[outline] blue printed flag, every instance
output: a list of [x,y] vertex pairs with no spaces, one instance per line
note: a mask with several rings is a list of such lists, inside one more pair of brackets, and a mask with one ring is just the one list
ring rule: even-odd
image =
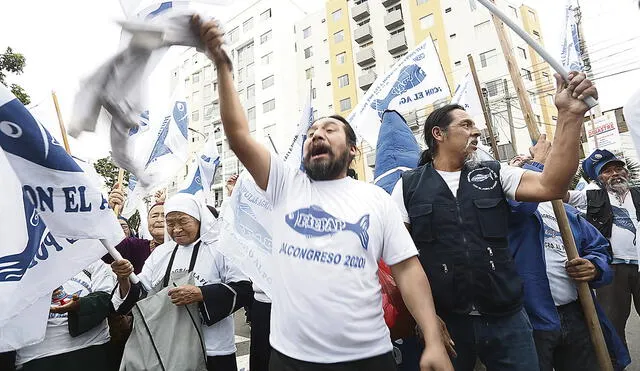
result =
[[210,200],[210,189],[213,184],[217,168],[220,164],[220,158],[214,138],[212,138],[205,143],[203,153],[196,158],[193,164],[192,169],[186,179],[186,181],[179,193],[187,193],[195,195],[201,195],[206,200]]

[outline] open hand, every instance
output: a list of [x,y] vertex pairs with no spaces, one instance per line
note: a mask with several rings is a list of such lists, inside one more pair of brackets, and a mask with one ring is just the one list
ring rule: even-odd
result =
[[192,285],[185,285],[172,288],[168,291],[168,295],[171,299],[172,303],[176,305],[186,305],[203,301],[203,298],[201,290],[199,287]]
[[551,151],[552,146],[550,141],[548,141],[545,134],[541,134],[537,141],[535,145],[530,148],[530,153],[533,158],[533,161],[543,164],[545,163],[548,156]]

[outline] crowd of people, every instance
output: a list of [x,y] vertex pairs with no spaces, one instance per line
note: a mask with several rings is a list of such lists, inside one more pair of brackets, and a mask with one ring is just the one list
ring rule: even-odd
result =
[[[272,206],[273,249],[269,261],[273,282],[269,296],[218,250],[221,233],[219,212],[191,194],[178,193],[166,200],[159,194],[147,217],[152,241],[135,237],[125,218],[121,224],[127,236],[117,247],[124,259],[114,261],[108,255],[76,275],[54,292],[44,341],[3,356],[4,368],[28,370],[237,370],[233,314],[242,307],[251,308],[251,371],[396,370],[401,360],[394,355],[392,337],[384,317],[378,269],[381,259],[388,266],[414,325],[418,355],[416,365],[401,364],[402,370],[473,370],[478,359],[489,370],[599,370],[599,365],[576,287],[581,282],[593,288],[599,319],[615,369],[623,370],[631,361],[624,333],[632,298],[639,313],[640,278],[635,230],[640,218],[640,191],[630,186],[630,174],[624,162],[607,150],[595,150],[581,165],[592,182],[584,191],[567,191],[579,163],[578,150],[586,106],[584,97],[597,97],[596,89],[583,73],[572,72],[567,83],[558,76],[555,103],[559,113],[553,146],[543,134],[527,155],[516,156],[508,165],[479,159],[476,151],[481,133],[462,106],[449,105],[433,110],[424,123],[425,150],[416,169],[404,173],[390,195],[377,186],[348,177],[350,164],[357,155],[356,135],[348,121],[337,115],[317,119],[309,128],[303,147],[303,170],[290,167],[253,138],[233,80],[230,60],[222,48],[223,34],[215,21],[202,22],[197,16],[192,20],[216,67],[220,110],[225,134],[231,147]],[[568,259],[559,224],[550,201],[562,199],[580,257]],[[116,210],[124,203],[125,194],[117,187],[109,195],[109,205]],[[294,257],[295,249],[303,249],[311,259]],[[227,181],[228,196],[232,194],[236,175]],[[135,272],[140,282],[130,279]]]

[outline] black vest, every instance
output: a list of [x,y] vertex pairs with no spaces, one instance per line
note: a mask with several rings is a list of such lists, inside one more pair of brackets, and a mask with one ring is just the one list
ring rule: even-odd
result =
[[430,282],[437,311],[442,314],[452,313],[467,314],[474,308],[484,315],[497,316],[509,315],[521,309],[523,298],[523,286],[514,265],[508,246],[508,220],[510,212],[500,181],[500,164],[496,162],[483,162],[477,167],[472,169],[466,166],[462,169],[457,196],[453,195],[443,179],[429,163],[402,175],[404,200],[411,224],[411,234],[420,254],[419,258]]
[[[586,219],[595,227],[599,230],[602,235],[608,239],[610,239],[612,233],[613,219],[613,213],[608,192],[603,189],[599,189],[595,190],[589,190],[586,192],[587,198],[587,212]],[[640,189],[636,188],[630,188],[630,192],[632,197],[633,203],[636,209],[636,216],[640,221]]]

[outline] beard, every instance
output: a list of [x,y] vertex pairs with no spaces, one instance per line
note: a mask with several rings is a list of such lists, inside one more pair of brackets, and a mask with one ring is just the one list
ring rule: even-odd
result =
[[606,186],[607,189],[612,192],[620,195],[628,193],[630,187],[628,179],[621,177],[612,177],[607,181]]
[[482,159],[480,155],[476,149],[475,151],[471,152],[468,153],[465,158],[465,165],[470,169],[474,169],[480,166],[481,164]]
[[309,151],[305,157],[303,163],[303,167],[307,175],[313,180],[320,181],[333,180],[338,178],[346,169],[350,163],[349,152],[349,148],[348,148],[336,158],[330,148],[329,150],[327,159],[315,161],[311,161],[312,151]]

